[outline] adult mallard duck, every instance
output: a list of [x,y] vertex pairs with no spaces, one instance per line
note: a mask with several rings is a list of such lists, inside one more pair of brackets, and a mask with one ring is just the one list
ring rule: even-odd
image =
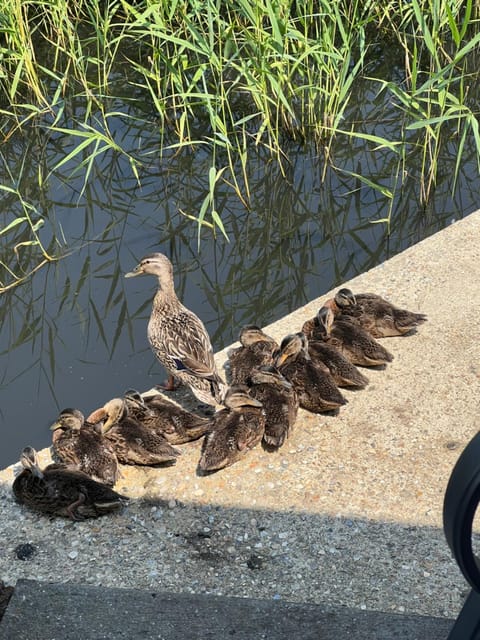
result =
[[286,379],[291,382],[299,398],[300,407],[314,413],[336,410],[347,402],[336,385],[327,367],[318,363],[313,362],[308,352],[308,341],[303,331],[293,334],[287,335],[282,341],[275,361],[275,365]]
[[211,421],[211,428],[204,440],[199,466],[201,472],[212,472],[234,464],[261,441],[264,433],[265,423],[265,415],[261,403],[250,395],[248,387],[244,385],[232,385],[228,390],[224,400],[225,408],[217,412]]
[[22,452],[20,459],[23,469],[13,482],[12,488],[16,501],[30,508],[43,513],[51,515],[68,517],[74,520],[97,517],[120,509],[128,499],[104,484],[97,482],[81,471],[69,468],[63,465],[52,464],[41,470],[38,464],[35,448],[27,447]]
[[208,418],[191,413],[176,403],[171,401],[159,392],[149,395],[142,395],[138,391],[131,389],[125,392],[124,397],[128,399],[130,415],[136,420],[163,437],[171,444],[181,444],[199,439],[208,431],[210,422]]
[[120,398],[114,398],[108,402],[101,408],[96,410],[88,417],[88,421],[95,424],[101,422],[101,430],[104,435],[112,443],[119,462],[134,465],[155,465],[167,462],[175,462],[180,452],[169,444],[167,440],[163,437],[134,419],[129,413],[129,406],[128,399]]
[[393,360],[393,355],[389,352],[366,331],[360,325],[344,320],[337,320],[330,306],[324,306],[318,312],[314,319],[308,321],[303,325],[303,330],[309,333],[311,339],[323,341],[327,344],[336,348],[353,364],[363,366],[381,366]]
[[231,384],[243,384],[247,382],[251,373],[254,369],[265,365],[269,365],[273,364],[273,352],[278,349],[278,345],[276,341],[265,333],[257,325],[246,325],[240,332],[239,339],[241,346],[230,351],[228,355],[229,357],[228,364],[230,372],[230,380]]
[[359,371],[356,366],[340,353],[338,349],[320,340],[308,340],[308,351],[311,358],[314,363],[320,362],[328,368],[337,386],[342,387],[353,387],[361,389],[365,387],[368,383],[368,378]]
[[273,366],[261,366],[251,372],[250,381],[250,394],[262,404],[266,419],[263,441],[267,446],[278,448],[284,444],[292,429],[298,413],[299,403],[297,394],[291,383]]
[[170,375],[166,389],[173,390],[175,378],[186,384],[200,401],[214,406],[221,401],[226,387],[216,368],[210,338],[202,321],[179,301],[174,288],[173,267],[169,259],[161,253],[154,253],[144,257],[132,272],[125,274],[126,278],[149,274],[158,277],[158,289],[153,301],[153,305],[148,327],[148,339],[153,352]]
[[102,436],[99,429],[85,421],[84,415],[77,409],[67,408],[60,413],[57,420],[49,427],[53,431],[52,446],[54,454],[58,460],[68,466],[72,466],[84,472],[97,481],[113,486],[119,478],[118,462],[112,444]]
[[397,307],[377,294],[370,293],[354,294],[349,288],[343,288],[337,291],[333,299],[327,301],[326,305],[330,306],[338,319],[346,319],[358,324],[375,338],[405,335],[427,320],[426,315]]

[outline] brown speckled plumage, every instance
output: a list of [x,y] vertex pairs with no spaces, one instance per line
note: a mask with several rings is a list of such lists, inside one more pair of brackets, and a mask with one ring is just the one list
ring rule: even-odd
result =
[[34,510],[51,515],[68,517],[74,520],[97,517],[120,509],[128,499],[104,484],[97,482],[81,471],[71,469],[59,464],[52,464],[41,470],[38,465],[35,448],[27,447],[22,451],[21,458],[23,469],[15,479],[12,488],[16,501]]
[[372,293],[355,294],[349,289],[343,288],[336,292],[334,299],[328,302],[338,319],[347,320],[358,324],[375,338],[405,335],[427,320],[426,315],[402,309],[398,307],[376,294]]
[[251,372],[250,381],[251,379],[250,394],[262,403],[266,419],[263,440],[266,445],[277,448],[282,446],[291,432],[297,416],[299,405],[298,396],[293,386],[278,370],[271,366],[263,366]]
[[340,353],[338,349],[320,340],[309,340],[308,345],[308,351],[311,358],[314,363],[322,362],[328,368],[337,386],[342,387],[347,387],[364,388],[368,383],[368,378],[359,371],[356,366]]
[[392,361],[394,356],[360,326],[345,320],[336,320],[333,311],[329,306],[324,306],[319,311],[316,317],[304,324],[303,329],[312,340],[323,340],[327,344],[334,347],[355,365],[366,366],[380,366]]
[[63,464],[74,467],[84,472],[95,480],[113,487],[119,476],[118,463],[112,443],[106,440],[95,426],[86,422],[82,413],[77,409],[68,408],[62,411],[55,422],[50,428],[53,432],[52,441],[52,447],[55,457]]
[[155,465],[167,462],[174,462],[180,454],[178,450],[171,446],[166,439],[161,436],[131,417],[128,412],[128,401],[121,398],[114,398],[108,402],[101,408],[96,410],[89,416],[88,421],[95,423],[102,421],[102,432],[112,443],[118,459],[122,464],[147,465]]
[[169,259],[161,253],[155,253],[144,257],[136,268],[124,277],[132,277],[144,274],[151,274],[158,278],[158,289],[153,301],[152,310],[148,326],[148,340],[155,355],[169,373],[169,374],[188,386],[200,401],[213,405],[221,402],[224,393],[224,384],[216,368],[210,338],[202,321],[179,301],[174,288],[173,267]]
[[212,419],[210,432],[205,436],[199,466],[200,472],[208,472],[215,471],[235,463],[262,440],[265,426],[265,415],[261,403],[250,396],[249,390],[246,385],[233,385],[227,392],[225,398],[225,408],[217,412]]
[[315,364],[311,359],[308,353],[308,342],[304,333],[300,332],[295,334],[290,334],[283,339],[275,361],[275,365],[287,380],[291,382],[298,396],[301,407],[313,413],[335,410],[347,402],[336,385],[327,367],[319,363]]
[[195,440],[203,436],[208,431],[210,422],[208,418],[192,413],[173,402],[160,393],[144,397],[138,391],[128,390],[124,395],[130,399],[129,408],[130,416],[164,438],[171,444],[181,444]]
[[229,377],[231,384],[242,384],[247,383],[251,373],[254,369],[263,366],[273,364],[273,353],[278,347],[277,342],[272,338],[266,334],[256,325],[246,325],[240,332],[239,339],[241,346],[230,351],[228,363],[230,373]]

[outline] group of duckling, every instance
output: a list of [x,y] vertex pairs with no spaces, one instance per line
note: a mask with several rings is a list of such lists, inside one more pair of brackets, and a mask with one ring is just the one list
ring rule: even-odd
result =
[[228,385],[224,382],[217,369],[209,336],[201,320],[181,303],[175,292],[172,263],[164,254],[156,253],[144,257],[136,268],[124,277],[151,274],[159,279],[148,327],[148,337],[152,350],[170,376],[162,389],[174,390],[176,382],[184,383],[202,403],[216,407],[213,415],[198,415],[187,410],[156,389],[143,394],[131,389],[92,412],[87,418],[77,409],[64,409],[51,427],[53,433],[52,446],[55,463],[41,469],[34,449],[26,446],[21,455],[22,470],[13,482],[13,492],[18,502],[43,513],[68,517],[75,521],[119,510],[127,499],[112,488],[121,475],[119,464],[148,465],[174,465],[181,452],[174,446],[204,438],[198,466],[200,473],[209,473],[233,464],[262,441],[267,450],[282,447],[294,426],[299,407],[314,413],[336,412],[347,402],[338,387],[364,388],[369,380],[356,367],[383,366],[394,358],[375,338],[408,334],[426,320],[426,316],[399,308],[375,294],[354,294],[348,289],[340,289],[299,332],[287,335],[279,344],[255,325],[245,326],[240,333],[240,347],[230,351],[227,366]]

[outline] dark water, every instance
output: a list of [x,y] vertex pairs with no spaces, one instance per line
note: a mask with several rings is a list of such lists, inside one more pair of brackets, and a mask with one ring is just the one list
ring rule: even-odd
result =
[[[143,112],[148,122],[137,122],[120,115],[108,119],[112,135],[141,159],[139,184],[126,157],[109,152],[98,158],[85,191],[78,158],[50,175],[48,170],[68,152],[72,143],[62,133],[47,136],[41,126],[33,127],[30,135],[16,135],[0,148],[0,183],[18,188],[33,208],[32,218],[45,220],[38,234],[51,253],[65,257],[47,265],[20,286],[1,295],[0,327],[1,378],[0,382],[1,468],[17,460],[20,450],[28,444],[40,448],[50,444],[49,425],[63,407],[74,406],[87,413],[130,386],[145,390],[165,376],[147,346],[146,327],[156,283],[151,277],[126,280],[122,277],[147,253],[158,250],[167,254],[175,265],[178,296],[205,321],[216,350],[236,340],[240,326],[249,323],[265,325],[478,208],[479,179],[473,148],[468,140],[455,192],[452,187],[457,148],[453,138],[443,145],[436,186],[426,208],[420,204],[420,160],[413,143],[402,185],[394,195],[390,231],[385,223],[374,223],[387,215],[391,199],[348,174],[354,171],[393,190],[398,159],[392,153],[355,140],[338,139],[332,150],[332,163],[325,171],[322,150],[285,143],[290,161],[282,170],[261,153],[249,167],[250,209],[246,208],[228,186],[220,184],[215,199],[229,239],[204,228],[198,250],[197,226],[178,211],[196,215],[205,196],[208,183],[209,158],[200,151],[160,157],[158,145],[158,121]],[[398,112],[371,88],[359,87],[347,118],[362,122],[363,131],[398,138]],[[16,272],[40,260],[38,247],[19,244],[31,238],[25,227],[0,236],[1,278],[8,281],[5,265]],[[17,194],[3,191],[0,229],[24,211]],[[132,114],[133,107],[118,104],[117,110]],[[38,188],[39,171],[45,178]],[[11,246],[17,245],[18,263]],[[83,106],[71,104],[71,113]],[[15,181],[24,172],[20,186]]]

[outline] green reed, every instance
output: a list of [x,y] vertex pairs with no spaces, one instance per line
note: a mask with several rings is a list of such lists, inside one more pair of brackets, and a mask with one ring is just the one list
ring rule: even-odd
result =
[[[477,51],[480,39],[474,0],[394,0],[379,3],[372,0],[311,0],[301,3],[290,0],[147,0],[143,2],[84,0],[0,0],[0,118],[4,140],[32,126],[40,126],[46,136],[68,132],[72,143],[62,159],[39,174],[39,180],[47,180],[68,165],[83,176],[84,190],[101,155],[125,156],[133,174],[140,183],[142,156],[124,147],[121,140],[111,132],[110,122],[124,106],[142,100],[158,120],[159,160],[173,153],[203,152],[211,158],[201,210],[183,212],[198,225],[198,238],[204,227],[226,233],[215,202],[219,182],[227,183],[248,209],[251,199],[247,165],[259,153],[268,154],[286,173],[289,161],[285,140],[315,145],[326,166],[335,160],[335,140],[341,136],[364,141],[373,154],[377,148],[389,149],[399,159],[391,190],[360,173],[351,176],[389,196],[391,207],[382,222],[389,222],[397,190],[401,188],[406,157],[414,147],[422,156],[421,197],[427,203],[435,184],[440,149],[445,140],[456,136],[458,148],[457,175],[466,141],[473,139],[480,160],[480,140],[476,113],[468,98],[468,84],[476,69],[469,70],[469,57]],[[388,93],[398,106],[402,124],[398,139],[389,139],[345,118],[357,80],[369,77],[373,87]],[[373,62],[375,43],[379,37],[395,41],[404,53],[404,80],[371,76],[369,69]],[[82,117],[68,113],[68,99],[83,100]],[[28,222],[33,241],[39,242],[33,225]]]

